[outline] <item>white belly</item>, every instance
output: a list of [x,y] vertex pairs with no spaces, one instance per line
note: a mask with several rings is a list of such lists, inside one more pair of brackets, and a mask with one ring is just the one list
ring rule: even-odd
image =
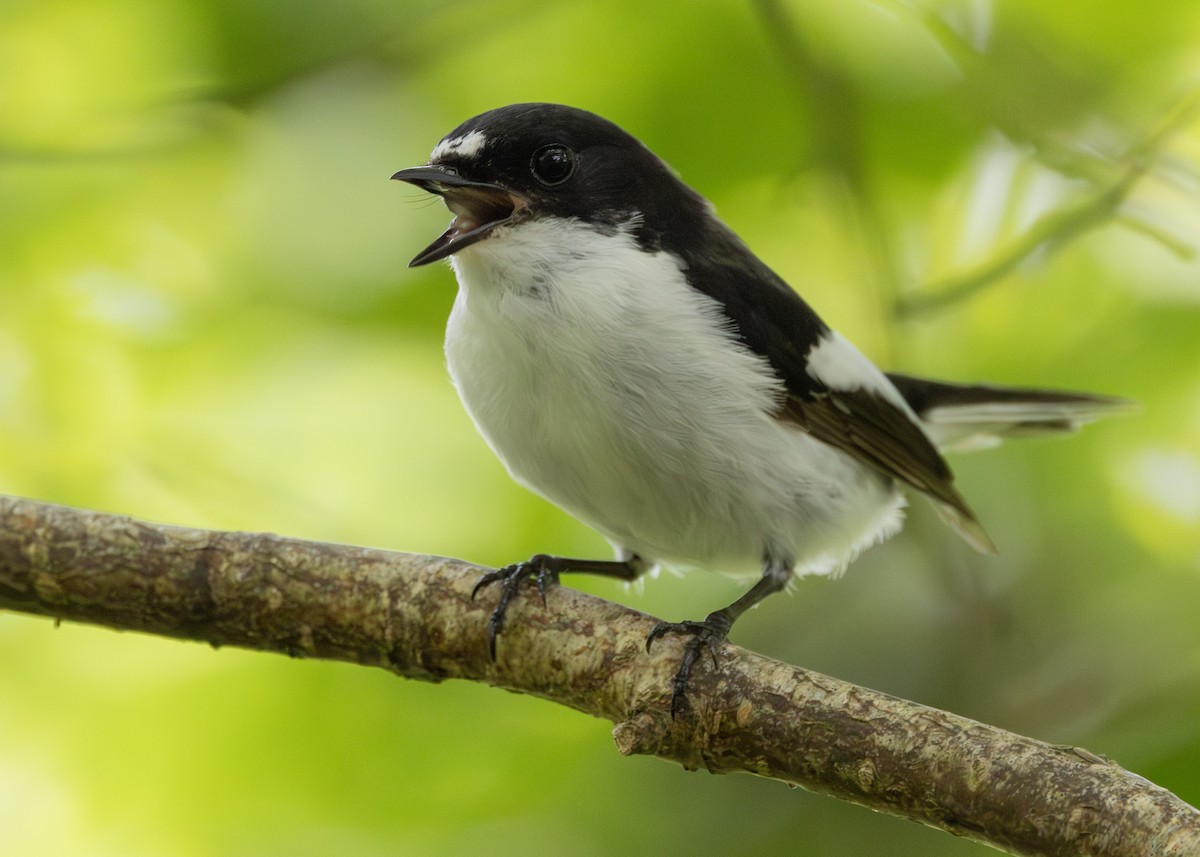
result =
[[517,480],[604,534],[616,545],[652,561],[735,572],[758,572],[765,554],[795,563],[798,571],[837,572],[858,550],[898,530],[902,500],[890,481],[772,415],[783,389],[765,360],[749,352],[719,326],[720,306],[690,287],[668,254],[646,255],[625,232],[606,236],[563,221],[533,221],[494,235],[459,253],[453,261],[461,288],[447,328],[446,351],[451,375],[477,427]]

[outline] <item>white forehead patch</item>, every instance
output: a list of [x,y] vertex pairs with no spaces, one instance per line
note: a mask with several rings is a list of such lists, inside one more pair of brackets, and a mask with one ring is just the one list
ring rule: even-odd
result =
[[451,155],[461,158],[474,158],[482,151],[487,140],[486,136],[479,130],[473,130],[462,136],[441,141],[435,148],[431,154],[430,162],[436,162]]

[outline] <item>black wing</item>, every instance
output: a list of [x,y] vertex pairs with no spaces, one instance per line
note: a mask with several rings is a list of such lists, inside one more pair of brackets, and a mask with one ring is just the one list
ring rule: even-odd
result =
[[953,474],[891,381],[846,341],[832,331],[800,296],[753,254],[733,233],[718,223],[704,240],[690,244],[705,248],[704,252],[689,252],[683,247],[670,248],[684,257],[689,284],[721,303],[741,342],[770,362],[788,392],[778,416],[791,420],[818,439],[930,497],[945,519],[972,545],[985,553],[996,550],[964,499],[953,485]]

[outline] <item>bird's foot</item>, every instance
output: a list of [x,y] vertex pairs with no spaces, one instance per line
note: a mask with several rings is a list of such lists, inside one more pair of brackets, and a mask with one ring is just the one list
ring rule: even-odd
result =
[[682,634],[691,636],[684,645],[684,654],[672,683],[671,714],[673,719],[689,706],[686,694],[691,670],[702,651],[707,650],[713,662],[714,670],[718,665],[717,654],[719,648],[726,640],[733,621],[723,609],[712,613],[702,621],[687,621],[675,623],[660,622],[651,631],[646,640],[646,648],[648,653],[654,641],[668,634]]
[[539,553],[526,561],[512,564],[485,574],[478,580],[471,593],[472,601],[483,588],[495,583],[500,583],[500,597],[489,618],[487,628],[489,647],[492,659],[496,659],[496,639],[503,629],[509,604],[523,581],[530,579],[534,580],[544,606],[547,588],[552,583],[558,583],[562,568],[559,558]]

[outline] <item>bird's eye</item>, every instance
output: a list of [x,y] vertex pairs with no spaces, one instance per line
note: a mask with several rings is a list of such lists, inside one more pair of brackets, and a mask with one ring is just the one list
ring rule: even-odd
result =
[[575,165],[574,154],[570,148],[560,144],[551,144],[542,147],[535,152],[531,160],[531,168],[533,175],[538,182],[547,187],[558,185],[567,180],[572,173]]

